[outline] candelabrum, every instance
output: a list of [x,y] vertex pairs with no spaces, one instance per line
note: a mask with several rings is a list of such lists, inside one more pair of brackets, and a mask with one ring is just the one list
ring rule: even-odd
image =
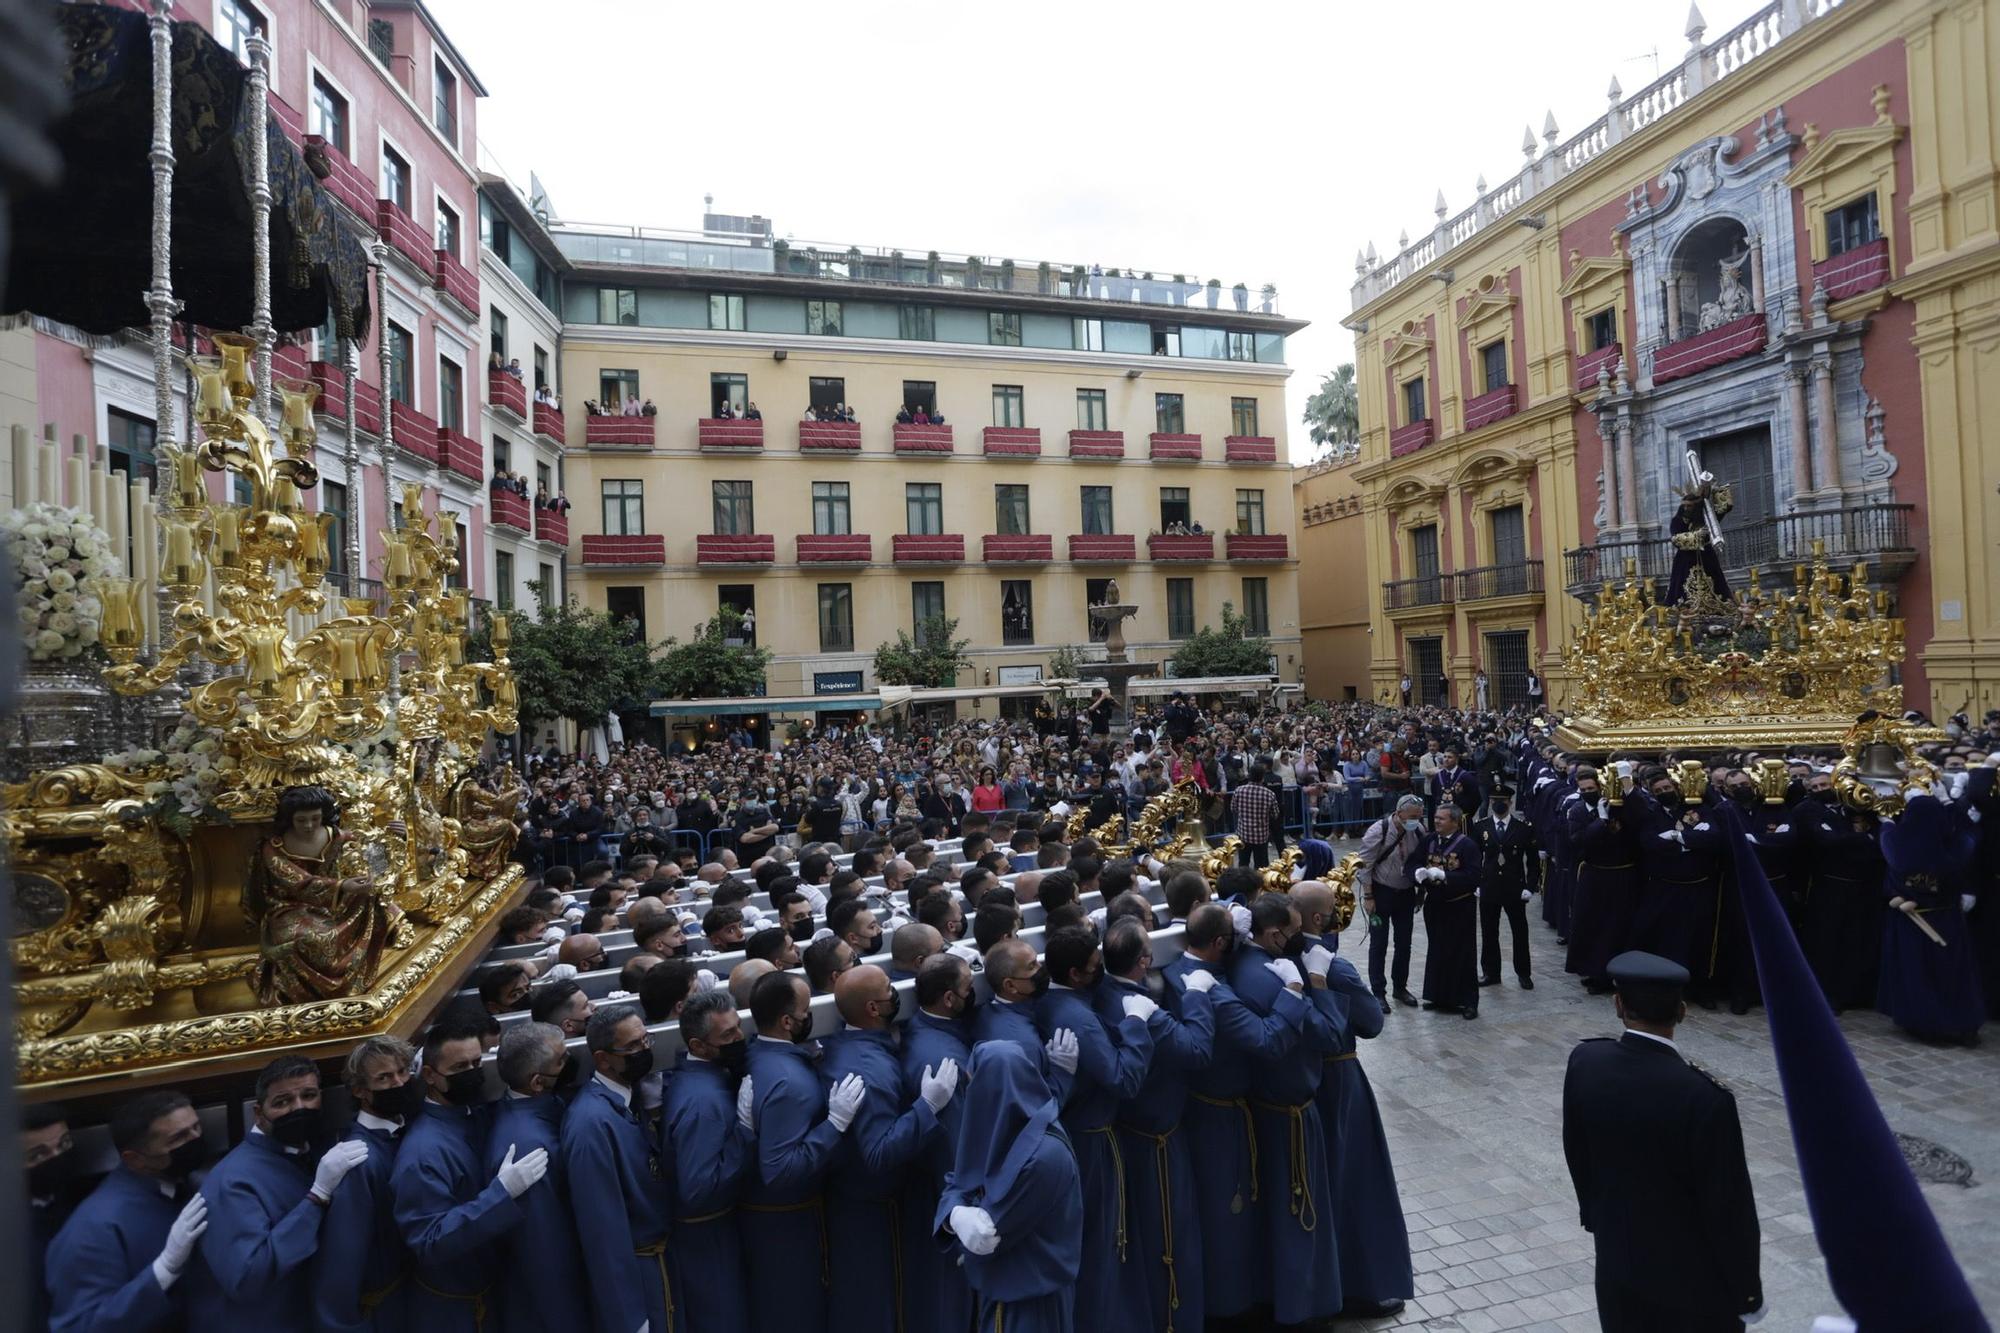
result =
[[[414,717],[400,732],[477,744],[488,728],[506,733],[515,729],[515,688],[506,660],[506,618],[493,618],[494,663],[467,663],[467,594],[446,587],[458,563],[455,517],[425,515],[418,486],[406,494],[403,529],[384,533],[386,607],[367,599],[344,598],[339,615],[327,616],[333,515],[308,511],[302,496],[319,482],[312,462],[314,385],[285,385],[280,439],[258,419],[249,364],[256,343],[239,335],[215,334],[218,356],[189,358],[197,381],[196,414],[203,442],[167,453],[171,477],[165,498],[160,578],[173,606],[170,633],[152,664],[139,662],[138,610],[149,591],[139,580],[115,579],[106,591],[103,642],[113,662],[105,680],[122,695],[161,690],[197,659],[219,670],[190,691],[186,707],[199,723],[221,730],[225,749],[237,762],[238,779],[216,799],[223,812],[268,806],[282,786],[319,781],[342,761],[334,747],[380,735],[399,714],[395,689],[398,657],[414,656]],[[240,479],[247,503],[210,501],[205,473]]]

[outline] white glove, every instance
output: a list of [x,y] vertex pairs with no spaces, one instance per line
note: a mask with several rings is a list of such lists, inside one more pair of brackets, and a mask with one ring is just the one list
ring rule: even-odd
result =
[[1534,790],[1538,791],[1543,787],[1552,783],[1556,780],[1553,777],[1545,775],[1537,779],[1534,785]]
[[1699,473],[1698,481],[1702,484],[1708,484],[1712,483],[1714,479],[1712,473],[1705,470]]
[[850,1126],[865,1097],[866,1088],[859,1075],[849,1074],[834,1085],[829,1094],[828,1105],[828,1120],[843,1134]]
[[1657,835],[1661,840],[1684,844],[1683,838],[1680,830],[1677,828],[1664,831]]
[[956,1060],[947,1057],[934,1071],[926,1066],[920,1081],[920,1096],[934,1113],[941,1111],[952,1099],[958,1082],[959,1072]]
[[1635,771],[1635,761],[1618,761],[1613,766],[1616,772],[1623,778],[1629,780]]
[[151,1266],[155,1280],[163,1291],[169,1289],[181,1274],[192,1254],[195,1245],[207,1227],[207,1205],[205,1197],[197,1192],[181,1210],[171,1225],[165,1244]]
[[1966,809],[1966,815],[1972,822],[1977,823],[1981,821],[1982,817],[1981,811],[1975,807]]
[[736,1097],[736,1113],[738,1122],[746,1132],[755,1133],[755,1126],[753,1115],[754,1093],[752,1076],[746,1074],[741,1081]]
[[1789,823],[1776,825],[1772,832],[1780,834],[1788,833],[1790,830]]
[[1962,893],[1959,897],[1960,908],[1962,913],[1969,913],[1973,910],[1976,900],[1974,895],[1967,893]]
[[1597,804],[1597,814],[1599,818],[1608,821],[1611,817],[1610,805],[1607,798],[1600,798]]
[[1545,862],[1549,859],[1549,854],[1545,849],[1537,852],[1538,860]]
[[567,938],[568,933],[561,925],[551,924],[544,931],[540,937],[543,942],[558,945]]
[[692,982],[692,990],[696,993],[700,993],[715,989],[720,983],[717,974],[707,969],[699,969]]
[[1313,945],[1307,949],[1303,957],[1305,971],[1312,975],[1323,979],[1328,975],[1334,954],[1322,945]]
[[1524,888],[1521,892],[1521,901],[1525,903],[1531,901],[1532,895],[1532,891]]
[[579,972],[573,964],[559,963],[551,967],[534,981],[534,986],[543,986],[557,982],[575,979]]
[[1303,987],[1303,978],[1297,966],[1291,959],[1280,958],[1266,962],[1265,967],[1280,979],[1282,984],[1291,989],[1298,989]]
[[949,1216],[949,1227],[967,1252],[979,1256],[989,1255],[997,1248],[999,1237],[989,1214],[984,1209],[960,1205],[953,1208]]
[[684,929],[688,927],[698,927],[700,922],[699,916],[691,911],[682,911],[676,914],[678,921]]
[[326,1151],[317,1165],[311,1192],[324,1203],[329,1201],[334,1190],[348,1173],[367,1158],[368,1150],[366,1142],[360,1139],[342,1141]]
[[1057,1030],[1045,1045],[1045,1052],[1051,1064],[1066,1074],[1074,1074],[1078,1066],[1080,1054],[1080,1044],[1073,1030],[1065,1028]]
[[517,1199],[545,1175],[548,1167],[548,1155],[545,1149],[538,1148],[517,1160],[515,1156],[515,1145],[510,1144],[507,1155],[495,1176],[512,1198]]
[[1139,1018],[1142,1022],[1146,1022],[1159,1011],[1159,1005],[1148,997],[1137,995],[1130,995],[1122,998],[1122,1005],[1125,1016]]
[[1905,789],[1903,793],[1905,801],[1913,800],[1919,797],[1934,795],[1929,789],[1914,785]]
[[1185,977],[1185,989],[1190,992],[1207,993],[1216,985],[1217,979],[1214,974],[1203,969],[1196,968],[1190,970]]

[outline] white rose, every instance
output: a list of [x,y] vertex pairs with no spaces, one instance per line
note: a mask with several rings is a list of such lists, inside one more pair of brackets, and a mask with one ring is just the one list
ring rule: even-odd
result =
[[196,742],[191,748],[193,753],[197,755],[211,755],[219,748],[217,740],[211,738],[205,738]]
[[156,799],[170,791],[169,783],[162,781],[154,781],[145,784],[141,791],[148,800]]
[[71,538],[77,541],[89,538],[93,530],[88,524],[80,522],[73,522],[68,526],[68,531]]
[[78,623],[76,618],[73,614],[66,612],[55,612],[49,617],[48,628],[60,634],[67,635],[76,633]]
[[52,566],[59,565],[71,559],[71,550],[65,545],[51,545],[44,551],[44,559]]
[[52,608],[61,611],[74,611],[77,607],[77,596],[72,592],[58,592],[52,600]]
[[89,577],[97,578],[116,573],[118,566],[110,557],[100,554],[83,561],[83,573]]
[[100,617],[102,612],[102,604],[99,599],[87,593],[79,593],[73,608],[80,618],[88,618],[95,619]]
[[23,631],[31,631],[39,627],[41,611],[35,606],[30,604],[24,604],[17,609],[17,619]]
[[44,579],[49,571],[45,562],[35,555],[29,555],[15,562],[18,571],[25,581],[32,582]]
[[76,578],[69,571],[62,569],[53,569],[47,575],[48,586],[55,592],[61,592],[73,590],[76,586]]
[[52,630],[44,629],[37,632],[32,641],[32,646],[36,651],[44,653],[52,653],[62,648],[64,641],[62,635]]
[[75,555],[86,559],[100,554],[100,547],[95,539],[87,535],[75,537],[72,544]]
[[43,524],[31,521],[22,525],[19,531],[21,537],[34,542],[40,542],[47,538],[49,529]]

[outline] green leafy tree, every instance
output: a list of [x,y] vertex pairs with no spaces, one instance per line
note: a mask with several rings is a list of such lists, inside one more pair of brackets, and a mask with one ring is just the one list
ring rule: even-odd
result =
[[1080,679],[1093,663],[1102,659],[1090,655],[1077,645],[1065,644],[1050,653],[1049,674],[1054,679]]
[[1358,396],[1354,365],[1346,362],[1324,377],[1318,390],[1307,401],[1304,417],[1312,440],[1323,449],[1335,453],[1351,450],[1358,445],[1359,433]]
[[955,638],[958,622],[955,618],[929,617],[918,624],[915,637],[899,629],[895,643],[884,642],[877,646],[873,667],[881,684],[928,687],[948,687],[955,684],[958,670],[970,664],[965,652],[970,640]]
[[[510,663],[516,678],[521,734],[530,736],[538,723],[561,717],[585,728],[602,725],[608,712],[636,707],[651,697],[652,651],[631,623],[588,608],[541,602],[533,617],[518,611],[509,613],[511,633]],[[490,618],[486,618],[471,636],[469,650],[474,660],[491,660]]]
[[1206,626],[1185,642],[1172,658],[1173,675],[1180,678],[1219,676],[1265,675],[1271,671],[1268,639],[1247,635],[1245,622],[1228,601],[1222,607],[1222,624],[1219,630]]
[[734,607],[724,606],[683,645],[671,637],[661,644],[658,658],[652,663],[651,677],[656,696],[682,699],[753,696],[761,692],[765,683],[765,671],[773,655],[770,650],[740,643],[742,616]]

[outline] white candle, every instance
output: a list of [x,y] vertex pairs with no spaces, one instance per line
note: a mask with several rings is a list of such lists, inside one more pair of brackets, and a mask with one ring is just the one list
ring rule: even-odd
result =
[[11,502],[13,507],[22,508],[30,503],[34,493],[34,467],[35,459],[26,426],[16,425],[11,428],[10,439],[12,466],[12,483]]
[[158,553],[156,547],[156,518],[147,483],[143,477],[132,482],[130,488],[133,523],[133,560],[137,573],[149,588],[149,595],[144,598],[142,611],[145,624],[145,643],[150,646],[157,641],[157,596],[152,593],[158,586]]
[[73,452],[67,460],[66,475],[66,491],[61,502],[73,508],[87,508],[89,492],[87,464],[79,448]]
[[43,503],[60,504],[59,490],[61,479],[57,446],[53,434],[54,427],[50,426],[42,444],[38,446],[38,469],[39,489],[35,498]]
[[111,487],[108,465],[93,465],[89,472],[89,511],[92,524],[109,532],[109,495]]
[[116,567],[114,573],[130,576],[133,572],[128,540],[128,507],[126,497],[112,478],[107,477],[105,503],[106,525],[111,541],[113,557]]

